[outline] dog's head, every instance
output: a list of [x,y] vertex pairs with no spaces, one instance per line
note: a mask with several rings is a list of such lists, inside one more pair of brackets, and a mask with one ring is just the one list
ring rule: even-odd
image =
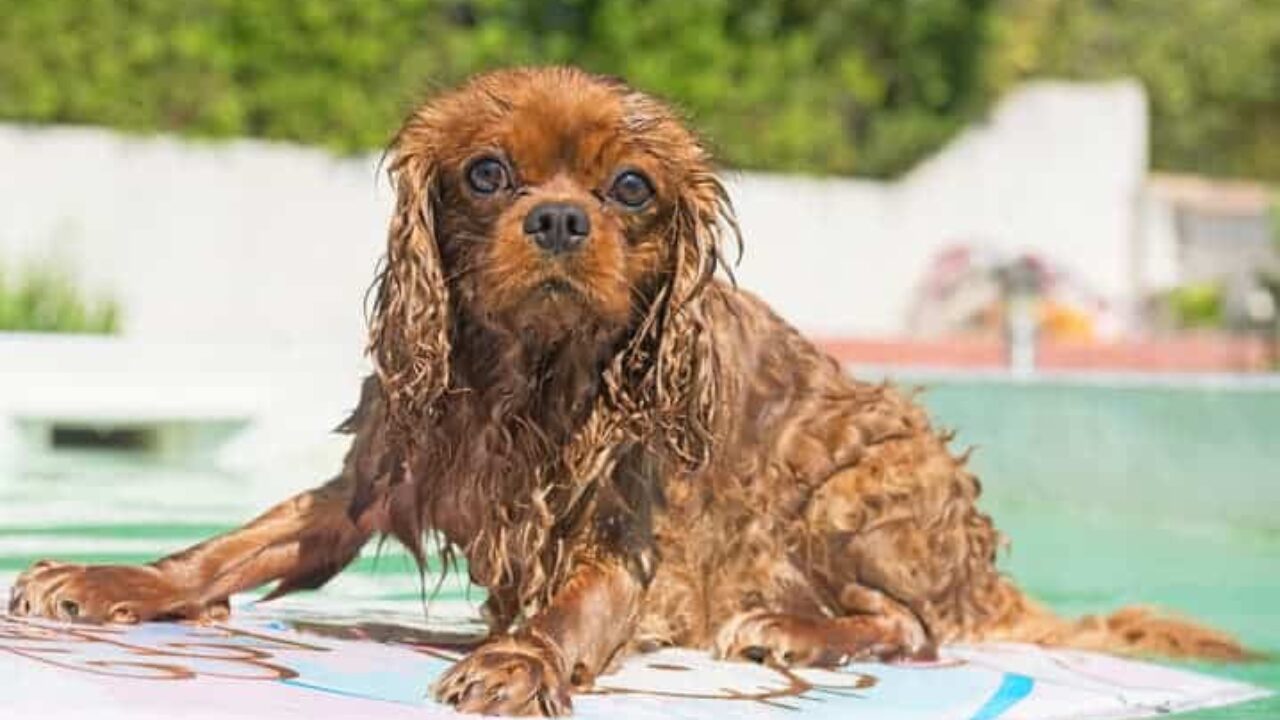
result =
[[555,343],[571,336],[624,338],[620,346],[636,348],[641,335],[655,339],[648,355],[680,355],[681,309],[717,269],[721,223],[732,229],[731,210],[704,148],[665,105],[619,81],[568,68],[505,70],[483,75],[426,103],[409,117],[393,142],[390,172],[397,199],[371,325],[371,351],[392,408],[422,411],[448,387],[453,322],[460,314],[502,329],[526,343]]

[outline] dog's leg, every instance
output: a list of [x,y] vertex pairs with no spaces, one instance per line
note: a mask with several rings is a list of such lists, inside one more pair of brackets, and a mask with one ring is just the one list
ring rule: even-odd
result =
[[628,498],[625,502],[612,487],[602,491],[588,538],[572,556],[573,569],[548,606],[512,633],[491,640],[449,670],[433,687],[434,696],[464,712],[513,715],[563,716],[571,711],[570,689],[590,685],[595,676],[605,671],[635,630],[643,598],[654,568],[647,498]]
[[624,564],[612,558],[603,557],[593,560],[582,560],[548,607],[515,632],[491,640],[450,669],[433,687],[434,696],[464,712],[491,714],[561,716],[571,711],[570,689],[589,685],[594,677],[605,669],[616,652],[627,642],[633,630],[645,586]]
[[841,596],[846,597],[855,592],[864,608],[863,613],[832,617],[820,615],[784,613],[761,609],[739,613],[728,620],[721,628],[715,640],[715,655],[725,659],[743,659],[775,665],[832,667],[859,660],[931,659],[936,656],[936,649],[920,621],[909,609],[879,592],[865,588],[847,587]]
[[217,619],[226,616],[230,594],[280,579],[277,593],[300,588],[318,586],[352,560],[374,529],[371,522],[355,523],[347,516],[353,484],[346,473],[332,482],[283,502],[243,527],[146,565],[84,565],[44,561],[37,562],[18,577],[9,597],[10,613],[91,622],[135,622],[157,619]]
[[159,619],[216,619],[227,616],[229,595],[279,580],[272,597],[297,589],[318,587],[348,564],[372,534],[382,530],[386,519],[370,504],[353,520],[351,503],[361,481],[380,476],[388,452],[383,424],[385,416],[378,383],[371,377],[364,382],[359,406],[339,430],[356,434],[338,478],[277,505],[242,527],[146,565],[80,565],[43,560],[34,564],[19,576],[9,596],[10,613],[93,622],[136,622]]

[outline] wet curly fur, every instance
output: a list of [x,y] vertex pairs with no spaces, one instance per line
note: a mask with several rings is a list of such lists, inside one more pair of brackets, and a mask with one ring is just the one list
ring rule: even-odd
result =
[[[706,321],[699,313],[682,311],[709,282],[720,261],[722,227],[737,233],[726,195],[706,156],[664,106],[615,82],[566,71],[500,73],[479,78],[460,91],[440,98],[411,116],[394,141],[390,177],[398,191],[385,264],[374,305],[370,343],[387,431],[395,435],[394,451],[378,461],[424,468],[421,474],[449,478],[446,492],[430,481],[394,487],[416,473],[384,470],[359,476],[353,513],[377,503],[418,507],[391,524],[391,533],[417,551],[426,532],[437,533],[446,551],[462,548],[476,583],[515,592],[513,608],[529,610],[544,602],[565,573],[565,531],[577,516],[589,516],[596,484],[611,474],[625,448],[644,446],[658,451],[675,465],[701,467],[711,455],[717,405],[714,354],[700,351],[707,343]],[[490,244],[495,219],[479,216],[457,173],[476,148],[509,146],[513,138],[487,138],[460,145],[457,139],[512,113],[517,105],[548,123],[544,128],[511,127],[544,155],[567,134],[595,132],[602,137],[584,140],[601,153],[645,154],[657,172],[681,177],[667,203],[624,219],[628,227],[606,241],[630,246],[631,259],[590,247],[583,251],[579,292],[610,316],[569,311],[577,327],[543,327],[572,321],[566,318],[510,317],[491,306],[532,291],[521,277],[536,265],[522,236],[504,246]],[[621,125],[632,130],[637,148],[611,149],[606,134]],[[510,150],[517,172],[534,173],[545,160]],[[568,103],[583,116],[575,123],[556,117]],[[615,167],[601,164],[596,170],[601,182]],[[548,302],[547,313],[565,312],[565,308]]]
[[[389,168],[397,199],[373,306],[369,349],[377,373],[365,381],[358,409],[342,427],[355,435],[344,469],[332,482],[277,506],[245,527],[141,568],[99,569],[45,562],[23,574],[10,602],[15,612],[123,621],[224,612],[227,594],[274,580],[277,594],[320,585],[349,562],[372,534],[390,533],[423,559],[430,543],[450,558],[462,556],[473,581],[485,587],[492,640],[437,682],[436,696],[466,711],[541,714],[569,712],[569,688],[587,684],[625,652],[667,644],[712,648],[722,656],[788,664],[835,664],[859,657],[929,657],[939,642],[1008,638],[1101,649],[1231,658],[1246,654],[1231,638],[1191,623],[1135,609],[1078,622],[1059,619],[1026,598],[994,565],[1001,537],[976,504],[980,485],[912,398],[888,386],[859,383],[751,295],[715,275],[737,234],[731,206],[703,147],[666,106],[618,81],[567,68],[505,70],[481,76],[417,109],[396,136]],[[553,256],[531,243],[525,217],[549,200],[580,208],[592,227],[579,250]],[[634,207],[613,190],[622,172],[640,173],[653,195]],[[500,163],[500,187],[477,189],[468,174],[480,158]]]

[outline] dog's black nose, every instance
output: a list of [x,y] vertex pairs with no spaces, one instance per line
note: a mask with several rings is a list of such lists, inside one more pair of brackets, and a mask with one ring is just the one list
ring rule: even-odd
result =
[[590,220],[585,211],[575,204],[562,202],[547,202],[535,206],[527,215],[523,224],[523,229],[527,236],[539,247],[551,254],[558,254],[578,249],[586,240],[590,232]]

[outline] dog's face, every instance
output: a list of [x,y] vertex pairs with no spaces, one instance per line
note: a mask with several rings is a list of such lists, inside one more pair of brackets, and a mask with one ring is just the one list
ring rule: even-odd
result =
[[625,327],[638,321],[671,269],[679,240],[676,219],[680,207],[714,200],[697,196],[693,175],[707,173],[705,154],[692,135],[659,103],[616,82],[566,68],[509,71],[483,76],[427,105],[412,119],[399,140],[399,153],[418,153],[431,168],[418,182],[431,184],[424,201],[433,204],[433,233],[443,276],[454,304],[465,304],[470,313],[528,336],[556,337],[579,329]]
[[[559,340],[573,335],[587,358],[615,351],[628,353],[627,368],[655,367],[648,385],[620,390],[653,396],[646,402],[672,415],[690,409],[699,321],[683,309],[718,266],[721,231],[737,232],[729,202],[701,145],[664,104],[619,82],[567,67],[499,71],[481,76],[426,103],[409,117],[395,139],[390,172],[398,195],[370,329],[370,348],[392,412],[406,428],[449,387],[459,332],[479,324],[504,331],[524,348],[565,348]],[[485,355],[500,353],[486,334]]]
[[555,333],[590,323],[624,324],[632,317],[632,303],[651,287],[666,248],[662,222],[671,216],[671,187],[679,182],[652,152],[646,138],[627,131],[625,110],[618,92],[601,84],[580,82],[570,86],[540,78],[509,83],[502,102],[479,103],[483,112],[455,120],[456,149],[441,168],[442,209],[437,233],[446,274],[457,276],[458,300],[465,301],[499,321]]

